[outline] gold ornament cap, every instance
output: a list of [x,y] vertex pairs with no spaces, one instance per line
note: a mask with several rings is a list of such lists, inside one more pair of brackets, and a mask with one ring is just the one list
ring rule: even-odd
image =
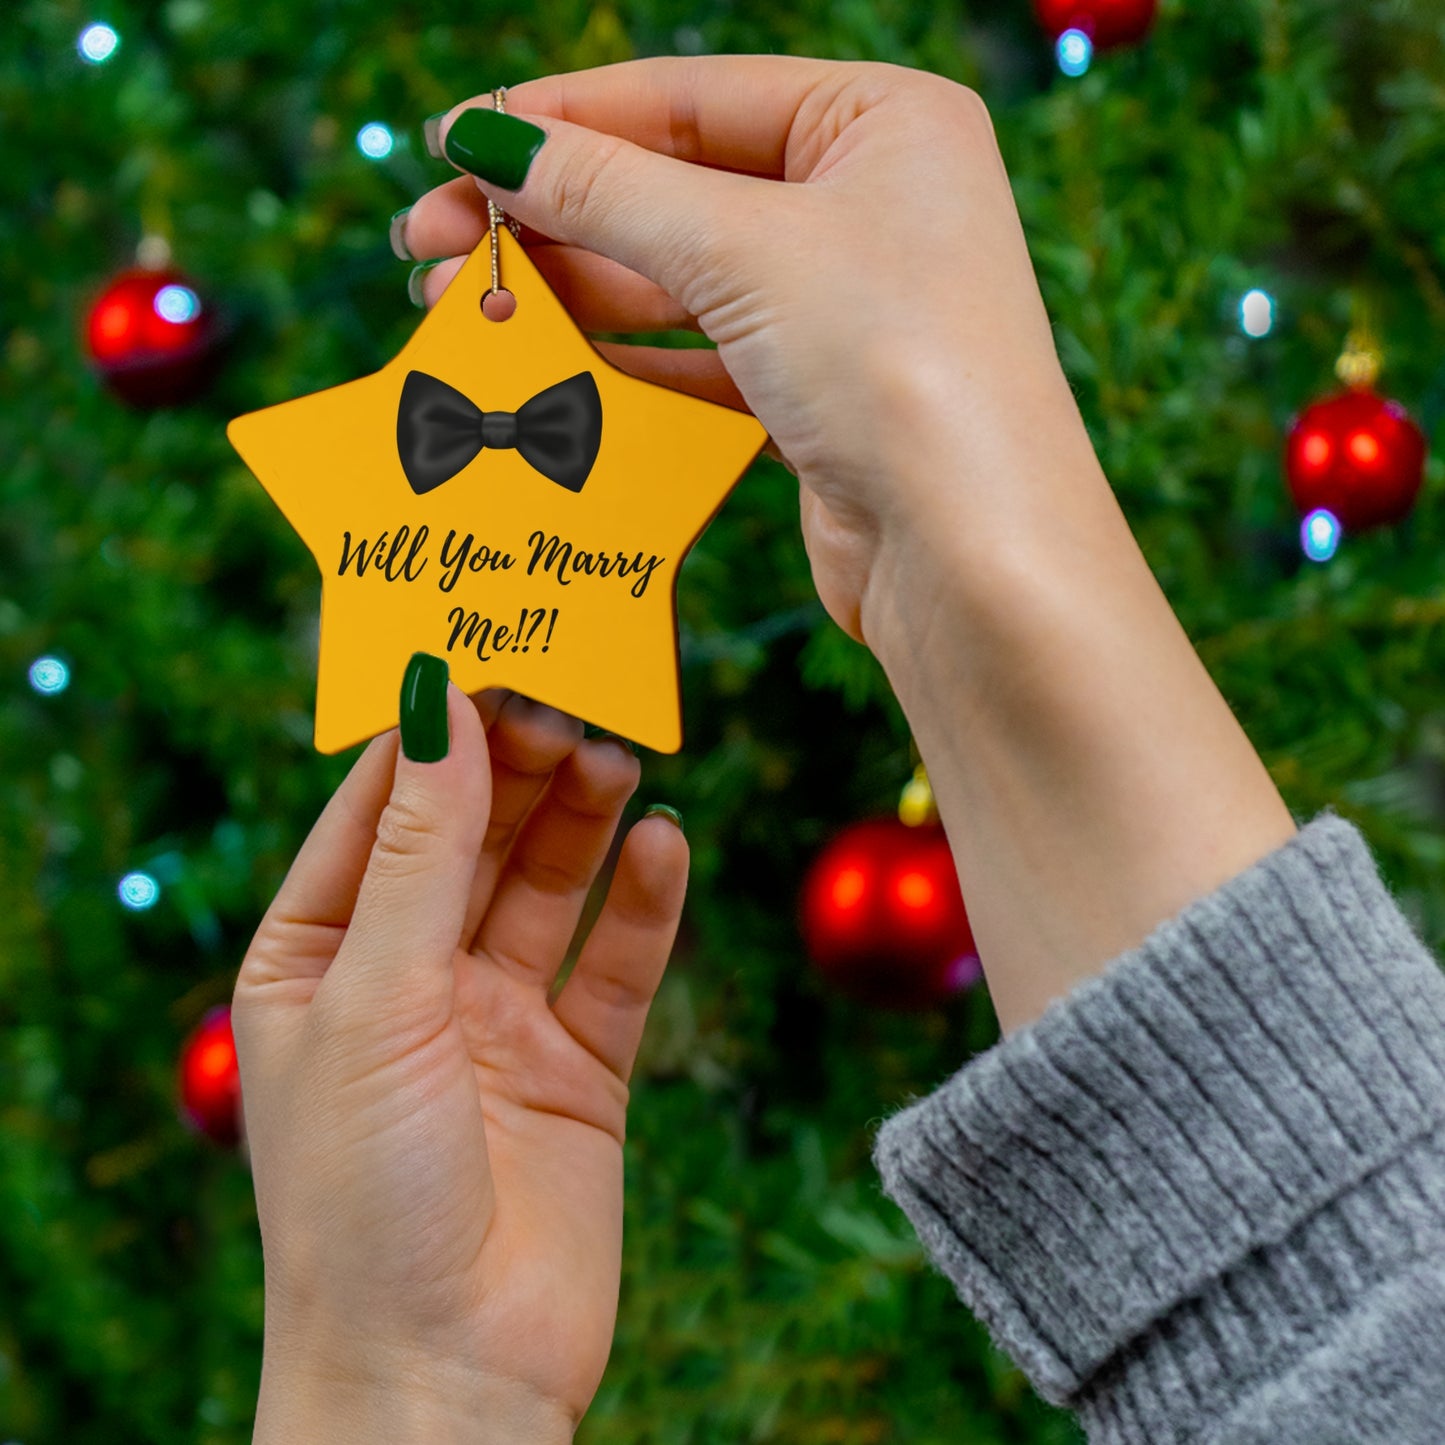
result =
[[1383,364],[1383,355],[1378,344],[1368,332],[1362,329],[1349,332],[1344,349],[1335,364],[1335,371],[1339,380],[1348,387],[1356,389],[1369,389],[1374,386]]
[[898,817],[906,826],[920,826],[938,822],[939,815],[925,766],[920,763],[915,769],[914,774],[902,790],[898,806]]

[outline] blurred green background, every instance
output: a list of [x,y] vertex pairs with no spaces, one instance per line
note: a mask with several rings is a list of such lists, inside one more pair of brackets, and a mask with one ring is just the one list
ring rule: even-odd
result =
[[[1172,0],[1148,41],[1065,78],[1024,0],[549,0],[411,1],[192,0],[87,6],[20,0],[0,29],[0,309],[0,1433],[24,1445],[249,1441],[261,1361],[262,1261],[246,1164],[184,1128],[175,1109],[176,1052],[207,1008],[228,1002],[244,946],[298,845],[354,754],[325,759],[310,749],[319,581],[313,561],[223,438],[229,417],[376,370],[418,324],[385,236],[389,214],[452,173],[421,146],[421,118],[501,83],[649,54],[772,51],[923,66],[978,88],[991,106],[1065,364],[1113,485],[1160,582],[1300,820],[1331,804],[1364,828],[1407,912],[1433,947],[1445,939],[1445,649],[1439,460],[1407,522],[1347,540],[1328,564],[1306,563],[1279,466],[1283,430],[1296,408],[1334,388],[1332,365],[1360,305],[1371,308],[1387,359],[1380,385],[1432,430],[1445,398],[1445,12],[1424,0]],[[839,998],[809,965],[795,927],[795,893],[811,858],[850,819],[890,810],[911,768],[909,732],[873,660],[828,623],[811,592],[791,476],[761,459],[685,564],[680,587],[687,745],[678,757],[649,755],[629,821],[653,800],[680,807],[695,851],[689,912],[634,1078],[621,1313],[611,1366],[578,1439],[591,1445],[1062,1443],[1080,1438],[1070,1418],[1041,1405],[931,1268],[867,1160],[874,1126],[997,1038],[981,989],[926,1014],[887,1014]],[[87,307],[151,234],[234,329],[226,364],[201,400],[139,412],[118,402],[87,367],[80,333]],[[1240,332],[1239,298],[1258,285],[1277,298],[1276,329],[1255,341]],[[117,903],[117,880],[134,868],[162,880],[157,906],[132,914]],[[83,63],[75,41],[93,20],[114,26],[121,46],[103,66]],[[69,689],[43,697],[26,683],[40,655],[68,663]],[[368,121],[396,132],[390,156],[368,160],[355,138]]]

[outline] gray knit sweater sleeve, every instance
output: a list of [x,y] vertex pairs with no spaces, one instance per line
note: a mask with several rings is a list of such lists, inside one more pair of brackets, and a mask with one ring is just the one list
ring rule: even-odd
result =
[[881,1126],[873,1154],[887,1194],[904,1210],[936,1265],[1046,1399],[1077,1410],[1094,1445],[1438,1445],[1445,1440],[1445,977],[1393,899],[1361,833],[1328,809],[1272,854],[1158,927],[1142,944]]

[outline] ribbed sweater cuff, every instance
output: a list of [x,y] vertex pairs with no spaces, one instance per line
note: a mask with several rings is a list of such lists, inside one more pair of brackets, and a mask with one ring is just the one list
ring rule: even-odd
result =
[[[1280,848],[1160,926],[1140,945],[882,1126],[873,1153],[885,1190],[907,1214],[936,1265],[1046,1398],[1062,1405],[1097,1398],[1101,1379],[1120,1375],[1119,1354],[1188,1333],[1183,1349],[1229,1351],[1209,1312],[1228,1307],[1233,1332],[1250,1338],[1250,1314],[1294,1319],[1301,1342],[1311,1337],[1310,1310],[1339,1315],[1381,1273],[1369,1261],[1402,1261],[1413,1250],[1382,1235],[1409,1233],[1408,1209],[1366,1220],[1375,1237],[1350,1244],[1362,1182],[1387,1166],[1409,1173],[1434,1148],[1428,1137],[1445,1114],[1445,977],[1394,902],[1359,830],[1327,809]],[[1345,1261],[1326,1284],[1310,1284],[1311,1267],[1332,1252]],[[1329,1237],[1329,1250],[1307,1245],[1313,1234]]]

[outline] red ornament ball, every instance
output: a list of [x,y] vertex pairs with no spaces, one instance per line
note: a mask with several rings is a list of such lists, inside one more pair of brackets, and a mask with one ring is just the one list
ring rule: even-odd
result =
[[1293,421],[1286,443],[1285,467],[1289,490],[1302,518],[1320,507],[1332,513],[1347,533],[1401,521],[1411,509],[1422,484],[1427,447],[1425,437],[1400,404],[1365,388],[1354,388],[1311,404]]
[[835,988],[859,1001],[886,1009],[917,1010],[937,1006],[981,978],[981,968],[944,829],[938,823],[913,827],[887,817],[852,824],[829,843],[813,863],[804,882],[801,899],[801,927],[812,962]]
[[234,1148],[240,1141],[240,1078],[228,1006],[218,1006],[208,1012],[183,1045],[178,1068],[178,1089],[183,1122],[222,1146]]
[[1138,43],[1147,35],[1156,17],[1158,0],[1035,0],[1035,8],[1039,20],[1051,39],[1056,39],[1070,29],[1077,29],[1088,35],[1096,51]]
[[94,302],[86,321],[86,350],[110,390],[131,404],[147,408],[189,400],[203,390],[215,372],[217,328],[210,308],[190,280],[174,270],[133,269],[118,276]]

